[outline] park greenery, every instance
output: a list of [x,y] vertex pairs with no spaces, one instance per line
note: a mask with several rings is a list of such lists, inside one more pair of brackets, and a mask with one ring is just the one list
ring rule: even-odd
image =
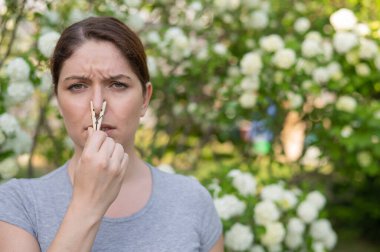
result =
[[226,251],[331,251],[339,240],[339,230],[348,229],[367,239],[375,241],[380,223],[380,202],[377,195],[380,190],[380,24],[379,15],[380,1],[347,0],[343,1],[251,0],[132,0],[52,1],[0,0],[0,180],[5,181],[14,177],[38,177],[63,164],[71,156],[73,144],[67,136],[56,105],[49,72],[49,58],[60,33],[66,26],[89,16],[102,15],[115,16],[129,25],[139,34],[146,48],[154,95],[147,114],[136,137],[137,148],[147,161],[165,170],[195,176],[210,190],[224,225]]

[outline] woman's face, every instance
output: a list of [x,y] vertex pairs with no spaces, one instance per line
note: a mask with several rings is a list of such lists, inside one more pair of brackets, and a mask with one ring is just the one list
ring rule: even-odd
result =
[[82,45],[75,51],[73,55],[64,62],[59,78],[57,90],[57,98],[60,112],[63,117],[66,128],[77,149],[82,150],[87,138],[87,131],[88,127],[92,127],[92,122],[90,106],[90,101],[92,101],[96,114],[99,115],[102,105],[104,99],[107,103],[102,123],[102,130],[106,131],[109,137],[113,138],[117,142],[123,145],[126,150],[130,150],[134,145],[134,136],[139,124],[139,119],[144,115],[152,93],[152,88],[150,82],[147,86],[147,90],[144,96],[141,84],[138,78],[133,71],[129,63],[118,49],[111,42],[90,40]]

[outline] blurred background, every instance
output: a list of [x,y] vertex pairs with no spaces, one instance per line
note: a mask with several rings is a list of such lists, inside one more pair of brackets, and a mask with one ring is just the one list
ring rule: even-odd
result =
[[0,0],[0,181],[24,177],[39,177],[62,165],[73,154],[73,144],[67,136],[57,108],[48,67],[48,59],[63,28],[88,16],[104,15],[117,17],[135,30],[145,45],[154,92],[152,102],[137,134],[136,145],[144,159],[163,170],[193,176],[209,189],[224,226],[226,251],[380,251],[380,101],[380,0],[323,0],[317,1],[277,0],[164,0],[152,1],[136,0],[50,1],[28,0]]

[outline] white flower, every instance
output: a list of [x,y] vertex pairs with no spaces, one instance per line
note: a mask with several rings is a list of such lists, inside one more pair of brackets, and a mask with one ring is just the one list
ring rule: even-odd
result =
[[296,32],[301,34],[306,32],[310,27],[310,22],[307,18],[303,17],[301,17],[297,19],[294,24],[294,28]]
[[19,169],[18,165],[16,161],[13,157],[8,157],[10,158],[7,158],[0,163],[0,176],[4,179],[9,179],[13,177],[18,173]]
[[263,245],[267,246],[271,246],[276,245],[280,243],[284,240],[285,236],[285,229],[282,223],[278,222],[273,222],[275,223],[269,223],[265,225],[266,232],[265,233],[261,238],[261,241]]
[[84,12],[77,8],[73,8],[69,16],[69,23],[71,24],[82,20],[92,15],[91,14],[91,13]]
[[339,97],[336,104],[336,108],[341,111],[346,111],[344,112],[352,113],[356,110],[357,104],[356,100],[352,97],[350,96],[344,95],[340,97]]
[[5,113],[0,115],[0,129],[8,136],[10,136],[14,134],[18,131],[19,127],[18,121],[11,115],[7,113]]
[[265,252],[265,249],[260,245],[254,245],[250,250],[250,252]]
[[190,4],[189,8],[195,11],[201,11],[203,8],[202,4],[199,2],[194,2]]
[[9,62],[6,69],[6,73],[12,81],[23,81],[29,79],[30,68],[28,64],[23,58],[19,57],[14,59]]
[[368,76],[371,72],[371,71],[369,67],[366,63],[360,63],[355,66],[355,70],[358,75],[361,76]]
[[300,107],[303,103],[303,99],[301,95],[293,92],[287,92],[287,97],[290,104],[290,106],[292,109],[296,109]]
[[20,129],[19,128],[16,132],[14,137],[10,138],[8,138],[5,145],[4,146],[4,150],[11,150],[18,155],[30,152],[32,144],[32,140],[31,136],[24,131]]
[[266,36],[261,38],[259,42],[261,48],[266,51],[269,52],[274,52],[280,49],[284,48],[284,42],[280,36],[276,34],[271,34],[273,35]]
[[351,10],[344,8],[342,8],[335,12],[330,16],[330,22],[336,31],[345,30],[352,30],[355,26],[357,22],[357,18]]
[[287,190],[285,192],[284,190],[283,196],[280,200],[279,203],[282,209],[289,210],[287,209],[292,209],[298,203],[297,198],[294,192]]
[[298,206],[297,211],[297,215],[306,223],[310,223],[316,219],[318,215],[318,211],[316,207],[314,205],[307,201],[304,201]]
[[219,55],[225,55],[227,53],[227,49],[225,45],[221,43],[216,43],[218,44],[215,44],[213,48],[214,52],[218,54]]
[[262,59],[261,61],[261,56],[256,52],[251,52],[246,54],[245,54],[241,60],[240,64],[241,68],[241,72],[246,75],[259,74],[263,66]]
[[242,0],[242,5],[243,5],[249,8],[256,8],[260,7],[261,1],[263,0]]
[[315,167],[319,165],[320,161],[321,152],[319,148],[315,146],[310,146],[306,151],[301,161],[302,164],[306,166],[308,166]]
[[158,32],[156,31],[151,31],[147,34],[146,39],[149,43],[151,43],[158,44],[161,40],[161,38]]
[[41,81],[39,86],[41,91],[44,92],[48,92],[53,89],[52,88],[53,84],[52,83],[52,77],[50,73],[51,72],[45,71],[47,72],[42,73],[42,75],[40,79]]
[[256,103],[257,97],[258,96],[254,93],[250,92],[245,92],[244,94],[240,96],[239,101],[240,105],[244,108],[249,109],[249,108],[253,108]]
[[317,31],[311,31],[307,33],[305,37],[305,40],[314,40],[320,42],[322,42],[323,39],[321,34]]
[[47,58],[49,58],[52,54],[56,45],[57,42],[60,36],[60,34],[54,31],[52,31],[44,34],[39,37],[37,45],[39,51]]
[[304,40],[301,47],[302,53],[303,56],[307,58],[311,58],[316,56],[321,53],[321,49],[322,49],[319,41],[312,39],[307,39],[305,40]]
[[139,12],[135,12],[137,13],[129,14],[128,17],[128,25],[132,28],[137,31],[141,30],[144,26],[145,24],[144,20],[140,14]]
[[352,127],[348,125],[347,125],[343,127],[341,131],[341,136],[344,138],[346,138],[352,135],[353,131]]
[[124,0],[124,4],[128,6],[128,7],[137,8],[141,5],[141,0]]
[[249,226],[244,225],[239,223],[235,223],[231,228],[231,229],[226,232],[225,237],[225,245],[229,248],[236,251],[243,251],[249,249],[254,239],[254,236]]
[[213,1],[216,8],[221,11],[232,10],[236,10],[240,5],[240,0],[217,0]]
[[264,200],[274,201],[278,201],[282,199],[284,191],[283,186],[279,184],[271,184],[264,187],[261,192],[261,198]]
[[277,51],[276,52],[273,58],[273,61],[276,66],[282,69],[289,69],[296,61],[296,56],[295,52],[291,49],[290,49],[284,48],[286,49],[281,49]]
[[337,62],[332,62],[328,64],[327,69],[328,73],[331,78],[336,80],[342,77],[341,65]]
[[285,239],[285,243],[287,247],[294,250],[298,248],[302,245],[303,241],[303,236],[295,233],[288,232],[290,233],[287,233]]
[[190,43],[188,38],[180,27],[170,27],[166,32],[164,36],[164,41],[163,45],[170,48],[171,50],[167,51],[174,60],[179,60],[191,54],[191,50],[189,45]]
[[320,109],[325,107],[329,104],[331,104],[335,102],[336,100],[336,94],[331,92],[326,91],[322,91],[319,96],[316,97],[314,101],[314,105],[315,107]]
[[371,59],[375,57],[378,53],[378,47],[376,43],[373,40],[365,39],[364,38],[360,40],[359,55],[360,58],[363,59]]
[[327,234],[325,238],[323,241],[324,244],[327,249],[332,250],[335,246],[337,242],[337,235],[332,229],[331,231],[328,236]]
[[52,25],[53,23],[54,25],[59,23],[60,19],[59,13],[55,11],[54,11],[49,10],[44,12],[44,17],[46,17]]
[[260,225],[264,225],[278,220],[280,216],[280,212],[277,207],[272,201],[266,200],[267,201],[262,201],[257,204],[256,205],[254,209],[254,219],[256,223]]
[[246,204],[242,201],[239,200],[235,195],[229,194],[214,200],[214,204],[220,218],[224,220],[228,220],[233,217],[241,215],[245,211],[246,207]]
[[322,194],[318,191],[313,191],[309,193],[308,194],[306,198],[306,202],[307,201],[312,204],[319,210],[320,210],[325,206],[326,200],[326,199],[323,194]]
[[334,35],[333,40],[333,44],[336,51],[340,54],[341,54],[345,53],[349,51],[353,48],[358,45],[358,39],[356,34],[349,32],[338,32]]
[[332,231],[331,223],[326,219],[319,219],[312,223],[310,229],[310,234],[313,239],[318,240],[324,240],[326,236],[328,236]]
[[282,245],[280,244],[277,244],[273,245],[267,246],[268,252],[283,252],[282,247]]
[[242,172],[238,170],[232,170],[227,176],[232,178],[232,185],[238,190],[240,194],[244,196],[253,195],[256,193],[256,184],[257,186],[256,180],[252,175],[252,174],[246,172]]
[[312,245],[312,251],[315,252],[325,252],[324,244],[322,242],[316,241],[317,242],[313,242]]
[[358,153],[356,157],[359,165],[362,167],[367,167],[372,164],[373,159],[371,153],[367,151],[362,151]]
[[240,84],[242,89],[245,91],[255,91],[259,89],[260,83],[259,77],[256,75],[250,75],[252,76],[248,76],[244,78],[243,78]]
[[7,95],[8,95],[7,99],[13,104],[19,103],[22,102],[31,97],[34,91],[34,88],[31,82],[27,80],[28,81],[22,81],[10,83],[7,89]]
[[248,27],[255,29],[263,29],[267,27],[269,23],[269,20],[268,15],[265,11],[259,10],[252,12],[249,19],[249,22],[247,23]]
[[322,43],[322,52],[324,56],[326,61],[331,61],[332,57],[333,57],[334,49],[332,43],[328,40],[324,40]]
[[313,79],[316,83],[321,84],[328,82],[330,78],[330,75],[328,69],[324,67],[318,67],[313,71],[312,76],[313,74]]
[[358,23],[354,28],[354,32],[360,36],[362,36],[362,37],[370,35],[371,31],[368,25],[369,24],[362,23]]
[[300,219],[296,217],[293,217],[289,219],[287,227],[289,233],[296,234],[302,236],[303,233],[305,229],[305,225]]
[[315,68],[316,66],[314,62],[308,60],[302,59],[304,58],[299,58],[297,61],[296,67],[296,71],[299,72],[305,72],[305,73],[310,75]]
[[171,165],[167,164],[161,164],[157,166],[158,169],[162,171],[167,173],[174,174],[176,173],[174,169]]

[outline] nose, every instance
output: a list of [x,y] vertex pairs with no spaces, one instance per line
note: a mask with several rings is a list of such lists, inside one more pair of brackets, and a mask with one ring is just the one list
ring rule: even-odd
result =
[[101,88],[94,88],[94,91],[92,96],[92,100],[96,116],[97,117],[98,117],[102,109],[102,105],[105,98]]

